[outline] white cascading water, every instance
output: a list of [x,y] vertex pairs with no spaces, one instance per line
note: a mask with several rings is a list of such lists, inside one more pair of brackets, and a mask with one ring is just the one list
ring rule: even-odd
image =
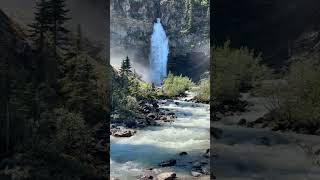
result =
[[[154,171],[158,173],[172,170],[180,175],[182,174],[189,175],[191,168],[189,162],[198,160],[210,145],[209,136],[210,138],[210,116],[209,105],[205,104],[184,101],[184,99],[190,99],[194,97],[191,93],[190,96],[181,100],[177,100],[159,106],[162,110],[167,109],[175,113],[177,117],[173,123],[166,123],[160,126],[150,126],[146,128],[138,130],[137,134],[129,138],[119,138],[111,136],[110,157],[111,177],[118,178],[122,180],[131,180],[140,179],[148,168],[154,168]],[[164,169],[158,168],[158,163],[172,158],[178,161],[177,166],[172,167],[172,169]],[[184,151],[188,151],[188,156],[182,157],[177,154]],[[185,178],[186,179],[190,179],[193,177]]]
[[160,18],[157,18],[157,22],[155,23],[154,24],[153,28],[153,32],[151,40],[151,52],[149,60],[150,68],[151,81],[154,85],[159,86],[160,86],[163,80],[167,75],[167,63],[169,50],[168,41],[165,31],[160,21]]

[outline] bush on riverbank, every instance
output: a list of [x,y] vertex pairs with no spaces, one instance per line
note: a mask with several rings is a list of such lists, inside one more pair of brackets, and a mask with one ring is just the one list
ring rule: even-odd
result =
[[177,96],[183,93],[187,90],[194,85],[190,78],[182,76],[183,75],[177,76],[176,76],[170,72],[169,71],[168,77],[164,80],[163,87],[163,93],[168,96],[173,97]]
[[285,76],[285,80],[281,80],[280,83],[273,83],[263,86],[263,92],[265,97],[267,97],[269,103],[268,107],[278,127],[281,128],[297,130],[305,129],[312,133],[313,133],[320,128],[320,66],[318,62],[314,60],[300,60],[292,63],[289,67],[289,69]]
[[213,88],[212,93],[214,100],[220,102],[237,102],[240,95],[240,92],[247,91],[259,85],[262,80],[267,79],[271,76],[272,72],[267,66],[262,64],[261,61],[262,59],[260,55],[255,55],[254,51],[249,49],[245,47],[239,49],[235,49],[230,47],[230,41],[227,41],[223,47],[219,47],[213,48],[212,53],[212,60],[213,62],[211,68],[212,76],[214,84],[212,84]]
[[206,102],[207,104],[210,100],[210,80],[208,79],[205,79],[201,80],[198,88],[199,88],[197,92],[197,95],[195,97],[196,100],[202,102]]

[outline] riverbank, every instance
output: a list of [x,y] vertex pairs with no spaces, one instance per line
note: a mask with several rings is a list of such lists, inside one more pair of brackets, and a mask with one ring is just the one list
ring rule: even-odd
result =
[[228,179],[241,180],[246,179],[250,180],[254,179],[293,180],[313,180],[320,179],[319,155],[320,149],[320,140],[319,136],[308,135],[291,132],[287,132],[273,131],[267,128],[255,127],[248,128],[248,127],[239,125],[240,119],[245,119],[247,123],[253,122],[259,118],[263,117],[268,112],[266,108],[264,99],[259,97],[254,97],[249,94],[243,94],[242,99],[246,101],[250,104],[247,108],[245,112],[231,112],[224,115],[219,115],[220,120],[213,123],[214,127],[219,129],[220,132],[215,140],[215,152],[216,156],[214,158],[215,172],[218,179]]

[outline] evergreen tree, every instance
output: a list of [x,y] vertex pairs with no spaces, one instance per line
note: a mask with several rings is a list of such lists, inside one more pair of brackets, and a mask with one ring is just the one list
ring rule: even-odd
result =
[[88,60],[88,56],[84,54],[77,57],[76,56],[69,60],[66,73],[65,72],[65,77],[63,77],[61,81],[61,85],[62,89],[61,90],[64,95],[66,102],[67,107],[73,112],[80,112],[86,120],[90,120],[89,117],[95,117],[98,112],[102,109],[99,95],[98,90],[97,80],[96,76],[94,72],[93,66]]
[[70,31],[65,28],[65,24],[70,18],[67,17],[69,11],[66,7],[66,5],[65,0],[49,0],[49,14],[51,18],[49,22],[49,30],[52,36],[53,45],[55,56],[56,58],[57,52],[57,48],[64,49],[66,49],[66,47],[68,40],[67,36],[69,32]]
[[125,75],[128,76],[128,75],[131,71],[131,65],[129,57],[127,55],[126,59],[123,60],[120,68],[120,74],[121,76]]
[[131,72],[131,65],[129,57],[127,56],[125,60],[125,67],[127,71],[127,72]]
[[72,48],[69,49],[66,57],[67,59],[71,59],[71,58],[80,56],[83,50],[82,43],[83,39],[82,41],[82,33],[81,26],[79,23],[77,26],[77,31],[75,37],[73,41],[73,45]]
[[123,75],[128,76],[130,76],[128,75],[132,72],[131,69],[131,65],[129,57],[127,55],[126,59],[123,60],[121,64],[120,71],[120,76],[125,76]]
[[126,92],[130,91],[129,90],[129,77],[131,74],[131,65],[129,57],[128,56],[122,61],[120,69],[120,85],[122,89]]
[[36,10],[34,14],[34,22],[29,25],[30,29],[30,36],[32,39],[37,48],[37,50],[41,52],[44,47],[45,41],[45,36],[48,30],[49,26],[48,26],[50,19],[49,6],[48,2],[44,0],[41,0],[36,3]]
[[48,1],[44,0],[39,0],[36,4],[36,10],[34,14],[34,22],[29,25],[30,29],[30,36],[37,49],[37,54],[32,63],[33,69],[32,74],[33,72],[33,79],[32,81],[33,87],[32,87],[34,95],[32,108],[33,110],[33,116],[34,124],[38,123],[40,116],[40,103],[41,105],[40,98],[41,100],[40,93],[41,95],[40,89],[40,85],[44,79],[46,83],[49,81],[49,77],[48,70],[50,68],[47,60],[44,55],[47,51],[46,47],[48,35],[50,18],[49,5]]

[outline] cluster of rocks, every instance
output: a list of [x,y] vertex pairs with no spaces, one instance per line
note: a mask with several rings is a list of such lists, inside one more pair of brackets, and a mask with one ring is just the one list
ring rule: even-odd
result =
[[148,127],[146,126],[154,126],[158,125],[163,122],[165,123],[169,123],[174,122],[174,121],[177,117],[175,113],[170,111],[167,109],[160,109],[158,103],[164,104],[169,103],[175,103],[172,99],[166,100],[160,100],[158,101],[154,99],[146,99],[144,100],[139,101],[138,105],[138,109],[142,116],[143,117],[129,120],[113,119],[111,120],[110,131],[110,135],[117,137],[129,137],[133,136],[136,132],[137,131],[133,129]]
[[238,125],[241,126],[251,128],[265,128],[269,129],[273,131],[284,131],[282,132],[291,131],[296,132],[301,134],[305,134],[320,135],[320,128],[311,128],[297,127],[293,127],[291,126],[293,125],[288,122],[283,121],[283,122],[276,120],[275,117],[268,113],[262,117],[250,122],[243,118],[238,121]]
[[210,163],[209,165],[210,157],[210,149],[207,149],[205,153],[203,155],[204,159],[192,162],[192,166],[191,175],[195,177],[199,177],[205,175],[210,175]]
[[[210,163],[209,165],[210,159],[210,149],[207,149],[205,153],[202,155],[202,159],[190,162],[191,164],[191,169],[190,174],[194,177],[200,177],[206,175],[210,175]],[[141,178],[141,179],[145,180],[148,179],[167,180],[171,180],[179,178],[175,172],[163,172],[159,174],[156,174],[153,168],[149,168]],[[170,159],[159,163],[160,168],[165,168],[172,167],[177,165],[177,160],[175,159]],[[177,155],[182,156],[186,156],[189,154],[186,152],[181,152]]]
[[130,129],[123,127],[119,126],[115,126],[117,127],[110,128],[110,135],[117,137],[129,137],[133,136],[136,132],[136,130]]
[[160,121],[167,122],[173,122],[176,117],[177,119],[177,117],[174,112],[170,112],[169,110],[165,109],[160,109],[158,103],[163,104],[171,103],[175,103],[173,100],[169,99],[167,100],[158,100],[160,101],[155,100],[151,100],[147,101],[148,100],[140,101],[139,104],[139,109],[141,113],[145,114],[146,118],[147,121],[150,122]]
[[231,102],[225,102],[217,105],[213,107],[213,111],[211,111],[215,113],[212,113],[211,118],[214,121],[218,121],[222,119],[223,117],[227,116],[240,115],[244,112],[246,111],[247,107],[251,105],[246,101],[237,101],[236,103],[235,101],[233,105]]
[[164,172],[157,175],[153,174],[155,173],[150,172],[148,173],[147,173],[140,178],[143,180],[153,179],[162,180],[172,180],[177,179],[177,177],[176,173],[172,172]]
[[217,105],[216,105],[215,109],[216,111],[221,113],[225,115],[231,114],[239,112],[245,112],[248,106],[250,106],[250,105],[247,101],[237,100],[239,101],[231,102],[224,102]]

